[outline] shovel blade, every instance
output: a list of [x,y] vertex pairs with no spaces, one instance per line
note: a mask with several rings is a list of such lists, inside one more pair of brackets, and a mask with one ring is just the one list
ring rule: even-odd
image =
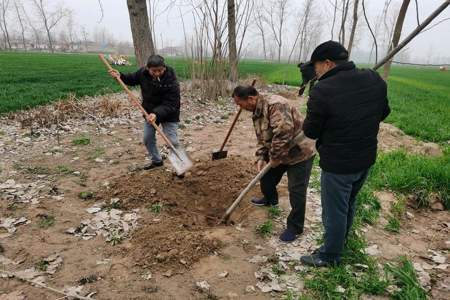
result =
[[226,158],[227,156],[228,151],[215,151],[213,152],[212,153],[212,160],[217,160]]
[[168,158],[171,163],[177,174],[178,175],[182,175],[188,171],[193,165],[192,161],[184,150],[180,148],[177,148],[177,153],[176,153],[172,150],[169,151]]

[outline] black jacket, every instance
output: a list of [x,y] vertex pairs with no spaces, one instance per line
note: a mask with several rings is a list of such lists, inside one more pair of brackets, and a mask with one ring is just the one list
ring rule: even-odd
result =
[[357,69],[353,62],[347,62],[334,68],[322,76],[311,91],[307,106],[307,114],[303,127],[304,132],[307,137],[317,140],[317,149],[320,155],[320,166],[324,171],[341,174],[349,174],[358,172],[368,168],[375,163],[377,148],[377,137],[380,122],[386,118],[390,112],[387,96],[387,85],[376,71],[365,69]]
[[159,81],[151,76],[146,68],[140,68],[136,73],[122,74],[121,72],[121,78],[124,83],[131,86],[140,85],[142,96],[142,105],[147,112],[156,114],[158,123],[165,122],[179,122],[180,110],[180,88],[174,70],[170,67],[166,67],[166,70]]

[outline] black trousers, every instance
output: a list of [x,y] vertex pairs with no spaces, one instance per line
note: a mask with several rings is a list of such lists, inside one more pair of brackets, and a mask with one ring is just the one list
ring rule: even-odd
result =
[[277,186],[285,172],[287,172],[288,180],[288,184],[289,198],[291,206],[291,211],[287,219],[287,227],[298,234],[303,233],[305,215],[306,195],[312,168],[314,156],[311,158],[293,165],[286,165],[282,164],[275,168],[273,168],[261,178],[260,185],[264,198],[272,204],[278,204],[278,197]]

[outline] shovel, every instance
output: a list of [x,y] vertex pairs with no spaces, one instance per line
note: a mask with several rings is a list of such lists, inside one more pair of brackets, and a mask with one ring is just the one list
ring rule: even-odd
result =
[[[252,180],[247,186],[240,194],[232,204],[227,210],[222,217],[219,223],[219,224],[223,223],[227,223],[229,218],[234,210],[244,197],[257,182],[272,168],[272,164],[268,163]],[[306,138],[306,137],[302,131],[301,133],[294,137],[294,138],[290,143],[289,147],[291,148],[303,142]]]
[[244,197],[257,182],[272,168],[272,164],[268,163],[252,180],[247,186],[240,194],[232,204],[227,210],[222,217],[219,223],[219,224],[223,223],[227,223],[228,220],[234,210]]
[[[148,121],[148,114],[142,106],[136,96],[132,93],[124,82],[120,78],[116,78],[118,82],[127,93],[129,97],[130,102],[135,106],[141,111],[145,118],[155,129],[159,133],[171,150],[169,153],[168,158],[175,170],[178,175],[182,175],[191,168],[193,164],[186,152],[182,149],[178,149],[174,146],[156,123]],[[99,54],[99,56],[102,61],[110,72],[113,69],[105,58],[103,54]]]
[[[230,127],[222,144],[219,150],[217,151],[213,151],[212,154],[212,160],[217,160],[226,158],[227,156],[228,151],[224,150],[226,144],[237,121],[242,111],[242,108],[240,108],[236,114]],[[254,79],[251,86],[254,86],[256,83],[256,79]]]

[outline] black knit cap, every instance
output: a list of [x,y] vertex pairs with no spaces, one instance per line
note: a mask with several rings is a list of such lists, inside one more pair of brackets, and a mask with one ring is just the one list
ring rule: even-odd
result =
[[311,58],[308,64],[313,64],[318,61],[322,61],[329,60],[334,61],[347,60],[349,56],[347,51],[344,46],[339,43],[335,41],[329,41],[325,42],[316,47],[311,56]]

